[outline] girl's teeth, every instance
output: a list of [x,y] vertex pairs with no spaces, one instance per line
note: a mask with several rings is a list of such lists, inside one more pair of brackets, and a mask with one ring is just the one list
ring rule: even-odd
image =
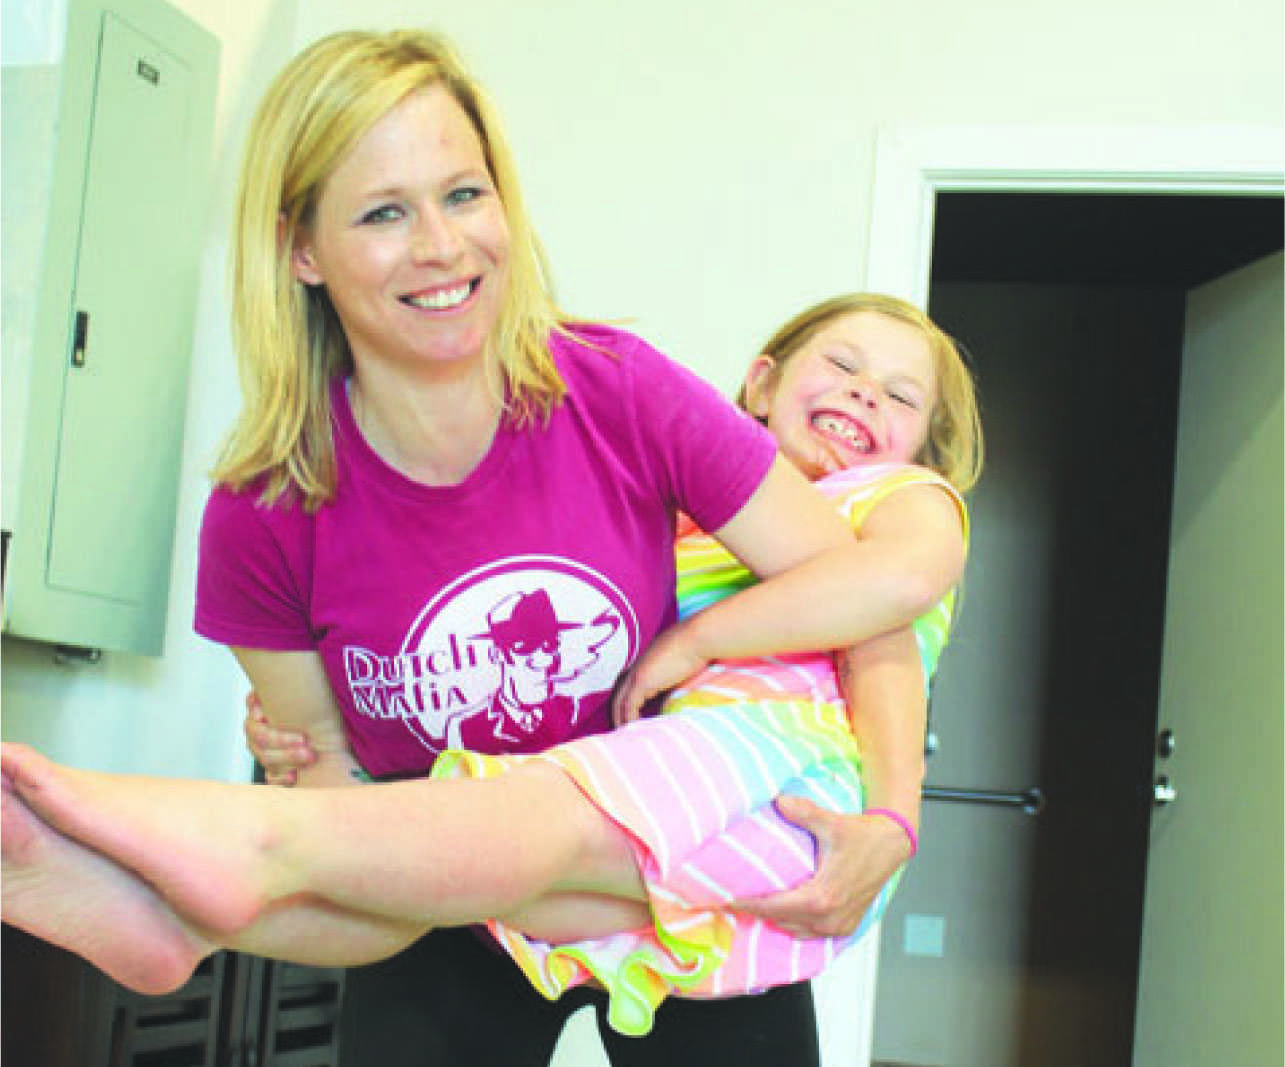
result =
[[863,452],[868,451],[868,442],[864,435],[860,434],[849,424],[843,420],[830,416],[822,415],[814,419],[814,425],[821,431],[841,438],[856,450]]
[[468,283],[452,289],[440,290],[430,294],[413,295],[406,297],[406,301],[416,307],[433,310],[441,310],[453,307],[462,303],[469,295],[471,288]]

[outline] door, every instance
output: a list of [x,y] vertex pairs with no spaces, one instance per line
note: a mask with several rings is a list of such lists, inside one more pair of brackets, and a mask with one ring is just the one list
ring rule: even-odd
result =
[[[1136,228],[1145,206],[1130,201],[1103,222],[1092,217],[1118,198],[1055,196],[1058,225],[1045,213],[1009,219],[974,193],[939,196],[930,308],[937,320],[971,346],[979,372],[988,452],[987,470],[973,498],[974,540],[959,625],[944,658],[933,712],[942,750],[928,764],[933,784],[990,789],[1043,788],[1048,806],[1036,817],[976,805],[930,804],[925,807],[923,846],[884,923],[875,1052],[884,1061],[952,1067],[1118,1067],[1132,1059],[1155,717],[1159,703],[1177,415],[1187,289],[1158,235],[1178,228],[1202,256],[1220,256],[1234,227],[1222,208],[1203,226],[1189,198],[1145,198],[1181,218],[1157,218],[1158,230]],[[930,953],[910,935],[928,921],[941,933]],[[939,253],[955,242],[960,273],[947,275]],[[1280,220],[1251,228],[1279,242]],[[964,240],[952,219],[983,231]]]
[[1282,689],[1282,560],[1283,434],[1282,255],[1274,255],[1193,291],[1189,296],[1180,406],[1159,725],[1170,732],[1174,749],[1159,746],[1154,767],[1177,797],[1153,813],[1144,912],[1134,1064],[1138,1067],[1195,1067],[1281,1064],[1285,1059],[1282,1036],[1285,869],[1285,768],[1285,696]]

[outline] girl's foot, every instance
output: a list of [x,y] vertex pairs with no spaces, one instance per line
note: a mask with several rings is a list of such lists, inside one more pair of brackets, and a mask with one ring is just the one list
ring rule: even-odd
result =
[[4,921],[85,958],[121,984],[140,993],[157,994],[172,991],[186,982],[199,962],[215,947],[182,922],[147,883],[99,854],[67,838],[42,821],[20,798],[7,774],[0,777],[0,842],[3,894],[0,898],[0,916]]
[[259,916],[271,898],[268,885],[255,881],[255,873],[267,881],[271,865],[261,860],[261,837],[252,828],[264,824],[253,805],[244,803],[249,788],[213,782],[108,774],[57,765],[26,746],[6,744],[0,747],[0,767],[17,797],[38,817],[63,836],[105,856],[150,884],[178,914],[216,935],[234,934]]

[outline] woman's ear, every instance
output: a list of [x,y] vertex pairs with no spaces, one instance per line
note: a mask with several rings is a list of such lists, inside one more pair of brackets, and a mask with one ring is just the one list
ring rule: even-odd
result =
[[777,364],[773,358],[765,354],[759,354],[751,364],[746,374],[743,385],[746,411],[756,418],[766,418],[769,414],[774,386]]
[[292,238],[288,235],[285,214],[281,213],[278,218],[278,226],[277,237],[279,246],[290,239],[291,243],[290,261],[292,273],[297,280],[306,285],[320,285],[324,283],[324,279],[317,265],[315,254],[307,228],[301,225],[296,228]]

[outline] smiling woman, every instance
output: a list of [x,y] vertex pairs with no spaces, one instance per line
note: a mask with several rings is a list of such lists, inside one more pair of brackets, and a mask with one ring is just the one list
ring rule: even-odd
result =
[[[750,386],[756,408],[780,428],[782,459],[772,435],[707,385],[626,331],[574,320],[557,311],[493,110],[442,39],[420,32],[344,33],[316,42],[274,80],[251,129],[233,235],[234,329],[246,397],[204,512],[195,621],[199,633],[232,648],[274,724],[307,733],[316,754],[295,792],[66,773],[18,750],[5,751],[5,918],[151,990],[170,984],[216,945],[327,966],[382,958],[417,940],[428,925],[494,924],[530,979],[473,930],[434,930],[414,950],[414,1008],[403,1013],[378,968],[349,976],[343,1044],[368,1063],[546,1063],[567,1015],[590,999],[615,1065],[733,1058],[746,1066],[817,1060],[811,993],[805,980],[869,923],[872,905],[913,847],[922,759],[923,679],[911,624],[957,580],[963,562],[961,508],[941,474],[874,461],[934,460],[943,437],[969,438],[968,420],[938,425],[954,397],[934,384],[953,369],[934,345],[867,314],[807,318],[811,347],[795,360],[792,345],[770,350]],[[698,731],[705,718],[761,739],[768,775],[741,793],[754,822],[793,857],[792,876],[731,885],[676,909],[649,856],[670,856],[667,838],[644,839],[609,801],[594,799],[553,755],[596,743],[648,701],[692,678],[713,659],[809,652],[821,677],[800,701],[742,711],[738,703],[631,724],[615,740],[648,750],[658,730]],[[680,511],[701,528],[738,579],[699,614],[677,624],[673,535]],[[618,967],[589,947],[569,974],[526,934],[564,941],[618,935],[662,959],[638,989],[632,955]],[[819,448],[839,466],[862,465],[842,515],[796,469]],[[862,697],[849,729],[829,649],[871,639],[870,670],[852,649],[847,684]],[[669,829],[716,835],[749,811],[717,805]],[[838,782],[841,803],[805,790],[775,808],[776,791],[797,778]],[[703,758],[666,788],[706,796]],[[369,781],[465,770],[489,781]],[[677,933],[701,910],[701,939],[691,955]],[[609,991],[550,998],[593,974]],[[860,815],[861,774],[883,815]],[[421,1039],[378,1044],[402,1025],[420,1026]],[[779,948],[767,969],[752,957],[765,938]]]

